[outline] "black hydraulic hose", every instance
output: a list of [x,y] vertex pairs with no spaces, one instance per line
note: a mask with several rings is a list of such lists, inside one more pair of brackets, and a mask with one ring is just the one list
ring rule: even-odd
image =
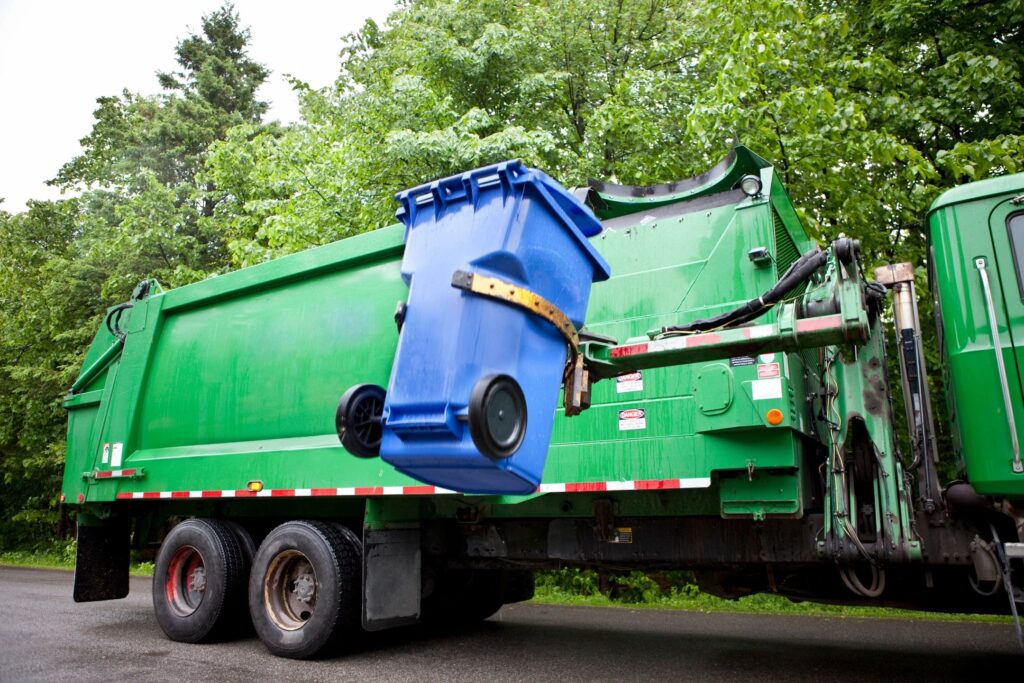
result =
[[760,296],[735,309],[711,318],[699,319],[683,325],[671,326],[662,328],[662,333],[679,333],[700,332],[747,322],[759,316],[780,301],[784,295],[808,279],[815,272],[827,263],[827,253],[816,248],[805,253],[792,264],[773,287]]
[[120,329],[120,322],[123,312],[133,307],[133,303],[128,302],[117,305],[108,312],[105,320],[105,324],[109,332],[123,342],[127,336],[125,332]]

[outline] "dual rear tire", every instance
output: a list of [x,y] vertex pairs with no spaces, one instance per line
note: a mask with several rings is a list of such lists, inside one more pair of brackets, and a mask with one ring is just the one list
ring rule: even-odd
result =
[[340,525],[316,521],[290,521],[273,529],[256,551],[250,535],[237,523],[211,519],[191,519],[178,524],[167,536],[158,555],[153,582],[153,602],[158,623],[169,638],[181,642],[209,642],[246,634],[254,628],[262,643],[275,655],[292,658],[309,658],[354,643],[361,633],[361,543],[352,531]]
[[[250,634],[253,628],[270,653],[281,657],[305,659],[350,648],[361,640],[362,545],[359,538],[345,526],[321,521],[289,521],[273,529],[256,550],[250,534],[236,522],[212,519],[189,519],[175,526],[165,539],[158,556],[153,581],[153,600],[157,621],[169,638],[181,642],[208,642]],[[505,604],[531,598],[533,593],[532,574],[521,570],[451,570],[435,572],[430,593],[423,601],[421,621],[441,626],[463,626],[488,618]]]

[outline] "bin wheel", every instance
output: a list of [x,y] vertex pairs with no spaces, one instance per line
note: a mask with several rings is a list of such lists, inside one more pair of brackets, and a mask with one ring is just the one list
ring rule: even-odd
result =
[[519,448],[525,436],[527,424],[527,406],[522,390],[516,381],[505,375],[491,375],[480,379],[473,388],[468,408],[468,419],[471,436],[479,451],[490,458],[505,458],[514,454]]
[[336,429],[340,440],[345,449],[357,457],[371,458],[379,455],[383,429],[382,419],[386,393],[382,387],[370,384],[360,384],[352,387],[345,392],[341,398],[336,413]]
[[175,526],[167,536],[159,550],[153,577],[153,603],[157,622],[170,639],[180,642],[208,642],[236,635],[241,624],[244,629],[246,584],[249,565],[233,529],[223,521],[212,519],[189,519]]
[[343,526],[319,521],[303,520],[286,522],[270,532],[261,545],[254,560],[248,591],[249,607],[258,637],[272,654],[288,658],[305,659],[359,643],[361,633],[361,543],[352,531]]

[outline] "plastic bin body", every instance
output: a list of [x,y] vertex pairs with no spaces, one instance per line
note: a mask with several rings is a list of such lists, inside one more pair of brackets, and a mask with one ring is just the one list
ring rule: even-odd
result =
[[[601,226],[591,212],[548,176],[514,161],[483,168],[405,191],[396,197],[403,204],[398,214],[406,227],[406,246],[401,273],[410,289],[384,410],[385,425],[380,456],[402,472],[428,483],[461,492],[525,494],[536,490],[543,473],[567,350],[566,340],[551,323],[512,305],[453,288],[452,275],[459,270],[497,277],[533,291],[558,306],[578,327],[583,323],[592,282],[609,278],[609,267],[584,236],[598,233]],[[518,382],[526,398],[528,420],[524,441],[513,456],[496,460],[480,454],[471,437],[466,414],[471,392],[481,377],[506,374]]]

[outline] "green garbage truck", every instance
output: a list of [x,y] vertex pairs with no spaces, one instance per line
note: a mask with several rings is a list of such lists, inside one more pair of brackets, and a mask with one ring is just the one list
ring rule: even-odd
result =
[[[460,326],[459,342],[435,358],[413,354],[425,324],[405,325],[429,300],[403,263],[411,222],[401,223],[170,291],[143,281],[125,304],[111,308],[65,401],[70,418],[62,498],[78,515],[75,601],[124,598],[131,549],[158,548],[152,589],[156,620],[170,639],[196,643],[252,631],[273,654],[302,659],[354,641],[360,633],[416,623],[464,623],[489,617],[504,604],[531,598],[534,570],[571,566],[609,571],[690,569],[703,590],[727,598],[768,591],[800,600],[1015,615],[1024,587],[1024,473],[1020,450],[1024,409],[1024,173],[953,187],[928,212],[928,289],[933,299],[952,453],[940,452],[924,360],[914,266],[895,263],[867,272],[856,241],[844,237],[820,246],[802,223],[771,163],[741,146],[696,178],[642,188],[594,182],[571,193],[545,183],[517,184],[496,174],[433,182],[411,208],[441,226],[452,201],[477,202],[494,182],[511,230],[531,230],[515,202],[544,200],[557,221],[598,226],[572,238],[593,265],[573,301],[587,304],[582,321],[551,303],[573,280],[547,280],[541,267],[528,277],[510,238],[484,259],[464,256],[443,286],[486,310],[518,310],[530,335],[435,307],[436,325]],[[389,462],[389,443],[400,443],[403,471],[416,474],[422,431],[407,420],[431,412],[431,438],[458,440],[471,468],[499,467],[522,454],[541,467],[515,480],[530,491],[513,493],[404,474]],[[494,344],[525,357],[545,334],[545,365],[489,375],[472,350]],[[421,369],[441,404],[404,404],[401,433],[388,400],[398,366],[406,382]],[[463,396],[447,385],[456,371],[488,380]],[[939,462],[956,462],[957,479],[943,482]]]

